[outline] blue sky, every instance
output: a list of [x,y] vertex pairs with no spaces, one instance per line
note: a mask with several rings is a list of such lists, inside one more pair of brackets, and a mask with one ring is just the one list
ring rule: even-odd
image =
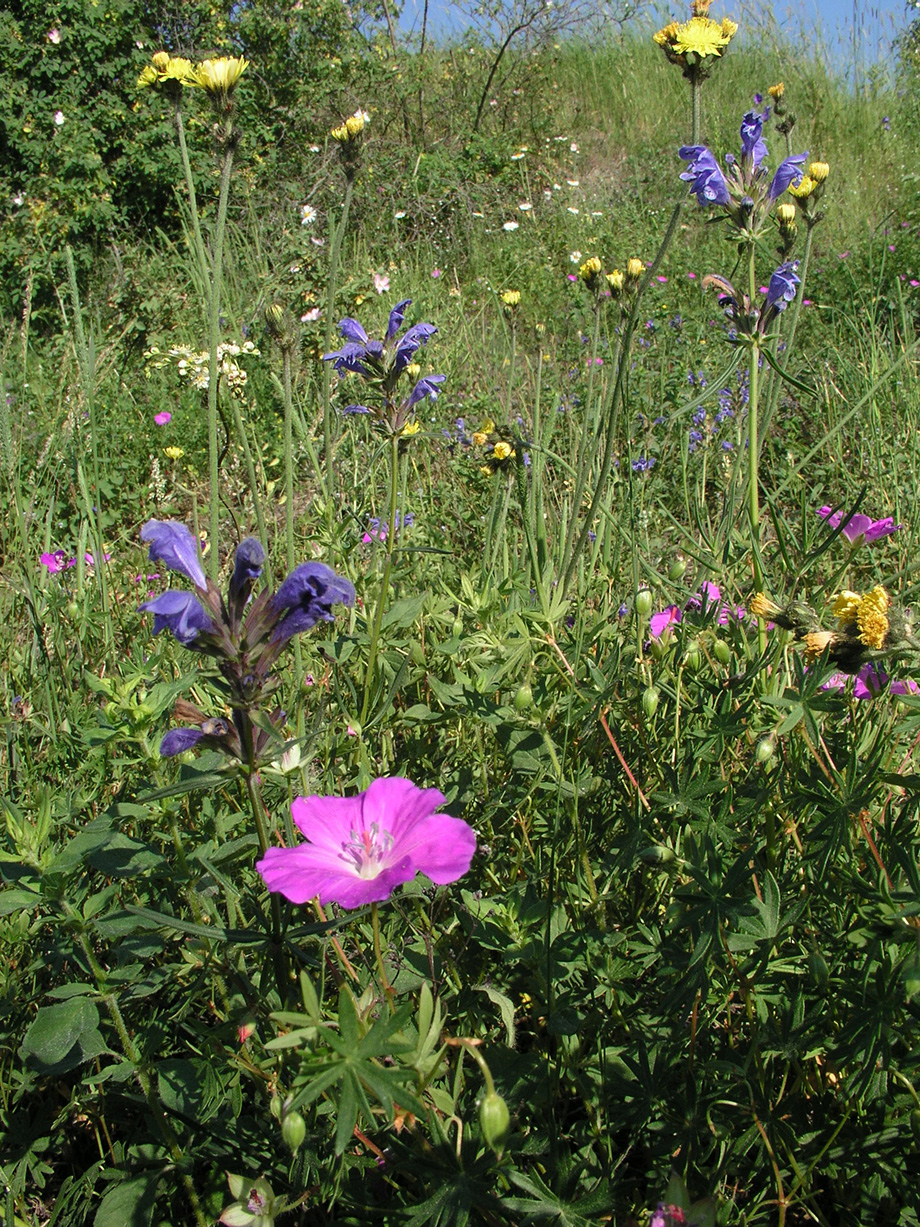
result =
[[[714,0],[713,15],[740,18],[749,30],[773,22],[784,33],[794,38],[801,31],[809,42],[819,45],[835,63],[852,64],[855,57],[864,68],[889,56],[891,41],[908,22],[905,0],[805,0],[758,4],[750,0]],[[462,7],[440,0],[429,0],[429,26],[432,31],[456,28]],[[401,24],[407,29],[420,20],[424,0],[404,0]],[[672,4],[659,2],[648,14],[650,24],[656,20],[651,14],[657,10],[665,18],[689,10],[689,0],[673,0]]]

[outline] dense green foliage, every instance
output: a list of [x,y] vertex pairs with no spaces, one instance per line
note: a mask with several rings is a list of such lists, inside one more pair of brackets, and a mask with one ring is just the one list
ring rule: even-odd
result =
[[[127,0],[74,4],[3,12],[0,195],[12,202],[3,241],[0,593],[3,620],[0,1070],[0,1223],[114,1227],[215,1222],[475,1224],[645,1224],[658,1202],[684,1206],[687,1223],[917,1225],[920,1176],[920,693],[862,697],[780,628],[746,614],[758,574],[777,603],[807,602],[829,628],[832,594],[884,584],[897,607],[916,599],[920,227],[912,169],[920,144],[909,58],[900,96],[882,82],[856,96],[800,54],[733,48],[703,89],[703,136],[716,153],[737,149],[740,115],[780,77],[798,120],[790,141],[831,166],[804,287],[763,346],[759,520],[748,502],[750,357],[702,276],[745,279],[730,227],[687,200],[676,148],[690,137],[687,83],[647,40],[537,46],[503,60],[478,133],[471,126],[497,52],[479,43],[410,54],[387,36],[359,37],[339,4],[186,6],[172,15]],[[137,604],[167,587],[164,567],[147,565],[138,530],[150,518],[206,526],[213,458],[219,459],[219,539],[208,542],[226,585],[238,541],[264,528],[269,585],[303,559],[321,559],[354,582],[358,601],[289,646],[278,669],[285,730],[257,771],[212,749],[162,759],[157,747],[192,702],[211,718],[226,715],[227,692],[206,658],[153,629]],[[264,821],[274,844],[296,842],[289,809],[295,795],[350,795],[395,774],[445,793],[447,810],[475,826],[479,848],[468,875],[446,887],[418,878],[375,910],[277,904],[255,870]],[[448,378],[417,410],[418,431],[390,439],[374,416],[339,413],[368,393],[359,374],[338,382],[320,356],[339,345],[337,320],[353,316],[376,338],[405,297],[409,322],[438,325],[417,361]],[[183,176],[169,96],[133,85],[154,47],[247,55],[230,138],[199,89],[182,93],[194,196]],[[232,167],[218,334],[234,351],[212,407],[202,386],[213,296],[220,168]],[[817,513],[822,504],[896,520],[899,531],[855,549]],[[595,253],[606,269],[661,260],[622,300],[590,292],[578,270]],[[351,162],[328,130],[361,105],[372,114]],[[755,294],[780,261],[772,220],[757,246]],[[902,682],[918,667],[910,650],[885,665]],[[765,129],[773,167],[787,152],[771,121]],[[253,1195],[285,1202],[244,1216]],[[383,536],[396,508],[415,519]]]

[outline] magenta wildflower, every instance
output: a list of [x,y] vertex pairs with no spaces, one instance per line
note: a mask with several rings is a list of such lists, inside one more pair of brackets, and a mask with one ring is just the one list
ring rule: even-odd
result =
[[650,633],[653,638],[659,638],[673,625],[679,624],[682,619],[682,610],[675,604],[651,615],[650,622]]
[[[853,697],[858,700],[875,698],[886,691],[891,695],[917,694],[920,689],[917,682],[912,679],[890,681],[888,674],[876,666],[873,661],[862,667],[854,678]],[[835,671],[820,688],[824,690],[839,690],[844,688],[851,675]]]
[[308,841],[293,848],[269,848],[256,866],[269,889],[300,905],[316,897],[321,904],[335,903],[348,910],[388,899],[395,889],[422,872],[439,886],[457,880],[468,871],[477,844],[473,830],[464,820],[435,812],[446,800],[437,789],[421,789],[405,778],[377,778],[366,792],[349,798],[315,796],[295,798],[292,808],[293,820]]
[[842,528],[841,533],[852,546],[857,547],[891,535],[900,530],[904,525],[894,523],[893,518],[889,517],[876,521],[860,513],[854,513],[846,517],[842,511],[835,511],[829,506],[823,506],[818,511],[818,515],[825,519],[833,529]]
[[171,413],[167,411],[163,411],[154,415],[154,421],[156,425],[161,426],[168,424],[171,420]]

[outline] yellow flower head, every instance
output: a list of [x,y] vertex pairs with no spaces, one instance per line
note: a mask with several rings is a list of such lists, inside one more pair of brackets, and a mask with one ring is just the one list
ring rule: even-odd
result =
[[152,64],[159,73],[164,73],[168,66],[170,59],[169,54],[165,51],[161,51],[153,54],[151,58]]
[[645,265],[639,258],[631,258],[627,264],[626,276],[629,280],[636,281],[641,277],[645,270]]
[[762,592],[758,592],[751,601],[749,607],[750,612],[755,616],[761,618],[772,617],[780,612],[780,607]]
[[861,642],[871,649],[881,650],[889,629],[889,622],[887,612],[891,602],[886,590],[881,585],[877,585],[861,598],[856,613],[856,622]]
[[842,626],[854,623],[861,598],[859,594],[849,590],[844,590],[835,596],[831,603],[831,610],[834,616],[838,618]]
[[480,471],[483,475],[488,476],[493,476],[496,471],[493,467],[487,464],[483,464],[485,465],[480,466]]
[[670,42],[671,49],[678,55],[694,53],[702,58],[721,55],[723,48],[728,45],[738,28],[736,24],[726,19],[720,24],[706,17],[693,17],[690,21],[679,25],[675,34]]
[[488,441],[488,434],[484,431],[477,431],[472,434],[471,438],[474,445],[478,447],[485,446]]
[[482,431],[488,434],[495,430],[495,426],[494,422],[491,418],[487,418],[482,425]]
[[500,296],[502,303],[507,307],[512,309],[518,306],[521,300],[521,291],[508,289],[502,292]]
[[190,60],[180,57],[170,56],[165,50],[154,54],[151,58],[151,63],[142,70],[137,82],[138,87],[142,88],[174,81],[180,84],[194,84],[194,70]]
[[494,445],[493,454],[497,460],[505,460],[514,456],[514,449],[506,442],[502,441]]
[[363,132],[366,125],[370,118],[369,113],[359,109],[339,126],[331,130],[331,137],[340,143],[351,143],[357,141]]
[[234,90],[241,76],[250,63],[242,57],[221,57],[202,61],[194,68],[194,83],[213,95],[225,98]]
[[177,461],[183,457],[185,453],[183,448],[176,446],[169,446],[164,449],[164,453],[170,460]]
[[691,7],[691,15],[695,17],[706,17],[711,6],[712,0],[693,0]]
[[653,35],[653,39],[659,46],[670,46],[677,34],[679,27],[678,22],[671,22]]
[[808,176],[818,184],[823,183],[827,178],[829,174],[829,164],[815,161],[810,164],[808,170]]
[[594,256],[587,259],[579,266],[579,275],[582,280],[589,283],[596,279],[602,270],[602,263],[598,257]]
[[138,88],[142,88],[151,87],[157,83],[159,79],[159,75],[157,69],[151,64],[144,67],[139,76],[136,83]]
[[400,433],[400,437],[411,437],[418,433],[420,429],[420,425],[418,421],[413,421],[405,424]]
[[768,95],[775,100],[777,100],[783,97],[785,92],[784,82],[780,82],[768,88]]
[[406,368],[406,372],[411,380],[416,381],[421,373],[421,368],[420,364],[416,362],[411,362]]
[[790,202],[784,202],[777,206],[777,218],[781,226],[789,227],[794,224],[796,216],[796,206]]
[[788,189],[789,193],[798,199],[805,199],[813,193],[818,185],[815,180],[808,175],[804,175],[798,185],[790,185]]
[[616,295],[621,293],[625,284],[625,278],[623,273],[619,269],[615,269],[610,273],[606,274],[606,280],[612,292]]

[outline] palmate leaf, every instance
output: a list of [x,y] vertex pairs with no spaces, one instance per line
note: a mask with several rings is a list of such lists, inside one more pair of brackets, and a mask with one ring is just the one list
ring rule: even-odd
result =
[[328,1048],[309,1061],[302,1072],[307,1082],[292,1100],[291,1110],[309,1104],[338,1085],[337,1118],[335,1145],[336,1154],[341,1155],[347,1146],[359,1117],[372,1122],[373,1112],[368,1095],[377,1101],[392,1120],[395,1105],[410,1109],[417,1114],[424,1112],[424,1107],[408,1087],[415,1075],[411,1069],[382,1066],[376,1058],[411,1051],[412,1045],[396,1035],[406,1026],[411,1014],[411,1005],[403,1006],[393,1014],[378,1018],[362,1036],[363,1023],[357,1012],[352,995],[344,987],[339,996],[339,1033],[327,1029],[322,1036]]
[[512,1183],[530,1196],[523,1198],[502,1198],[502,1206],[520,1217],[521,1227],[541,1225],[556,1227],[592,1227],[598,1220],[598,1214],[610,1205],[609,1187],[603,1185],[575,1201],[567,1201],[553,1193],[536,1172],[525,1173],[509,1170],[508,1175]]

